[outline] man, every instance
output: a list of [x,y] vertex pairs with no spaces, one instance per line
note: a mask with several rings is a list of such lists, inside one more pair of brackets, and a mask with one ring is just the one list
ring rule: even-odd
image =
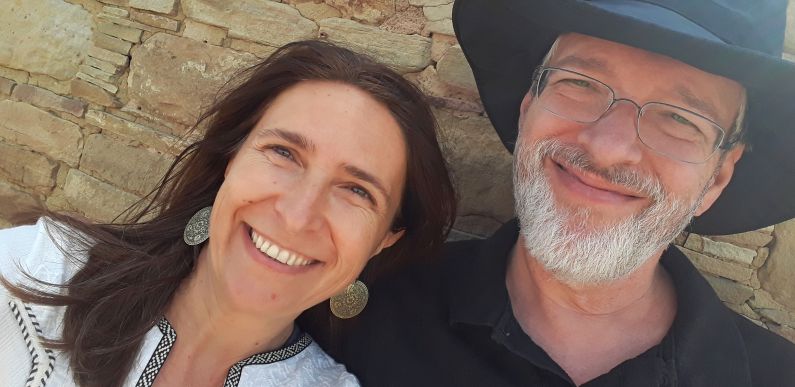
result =
[[795,162],[790,153],[795,146],[795,65],[780,60],[787,1],[457,0],[453,14],[457,37],[473,69],[486,110],[505,145],[514,152],[514,183],[518,222],[509,223],[488,240],[451,243],[443,259],[376,283],[370,304],[343,342],[340,358],[366,385],[381,386],[791,386],[795,385],[795,346],[727,309],[685,256],[669,244],[685,227],[705,235],[748,231],[795,217]]

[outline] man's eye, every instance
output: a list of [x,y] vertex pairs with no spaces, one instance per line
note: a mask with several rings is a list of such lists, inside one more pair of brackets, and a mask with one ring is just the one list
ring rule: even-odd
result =
[[691,122],[691,121],[677,113],[671,113],[671,118],[678,123],[684,125],[691,127],[695,129],[698,129],[696,125]]
[[570,79],[564,79],[563,82],[579,87],[584,88],[589,88],[591,87],[591,83],[589,81],[581,79],[576,79],[572,78]]

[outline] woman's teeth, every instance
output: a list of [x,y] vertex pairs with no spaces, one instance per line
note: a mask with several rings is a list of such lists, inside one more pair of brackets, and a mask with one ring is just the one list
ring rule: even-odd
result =
[[308,265],[314,262],[313,260],[305,258],[298,254],[280,247],[274,243],[263,238],[252,229],[251,234],[251,238],[257,248],[263,253],[273,259],[289,266],[303,266]]

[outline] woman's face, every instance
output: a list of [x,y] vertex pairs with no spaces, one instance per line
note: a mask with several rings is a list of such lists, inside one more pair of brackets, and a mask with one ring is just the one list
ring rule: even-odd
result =
[[227,166],[224,181],[216,197],[211,217],[209,247],[199,258],[209,262],[211,279],[224,296],[223,301],[242,311],[290,317],[338,293],[356,279],[369,259],[398,240],[403,232],[392,232],[391,224],[400,204],[406,175],[406,148],[401,129],[387,108],[360,89],[346,84],[323,81],[305,81],[285,91],[274,100]]

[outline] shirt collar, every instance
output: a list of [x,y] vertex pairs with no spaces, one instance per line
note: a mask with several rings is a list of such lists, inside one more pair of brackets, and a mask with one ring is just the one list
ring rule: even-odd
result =
[[[742,337],[734,322],[736,317],[720,300],[704,278],[678,248],[670,246],[662,256],[661,262],[672,278],[677,296],[677,315],[665,339],[673,341],[675,368],[680,382],[696,385],[751,385],[749,364]],[[456,260],[447,267],[451,271],[447,287],[449,306],[449,320],[451,324],[461,323],[496,328],[509,302],[505,279],[508,260],[519,235],[518,221],[513,219],[502,226],[492,237],[475,244],[464,242],[450,248],[462,250],[452,253]]]

